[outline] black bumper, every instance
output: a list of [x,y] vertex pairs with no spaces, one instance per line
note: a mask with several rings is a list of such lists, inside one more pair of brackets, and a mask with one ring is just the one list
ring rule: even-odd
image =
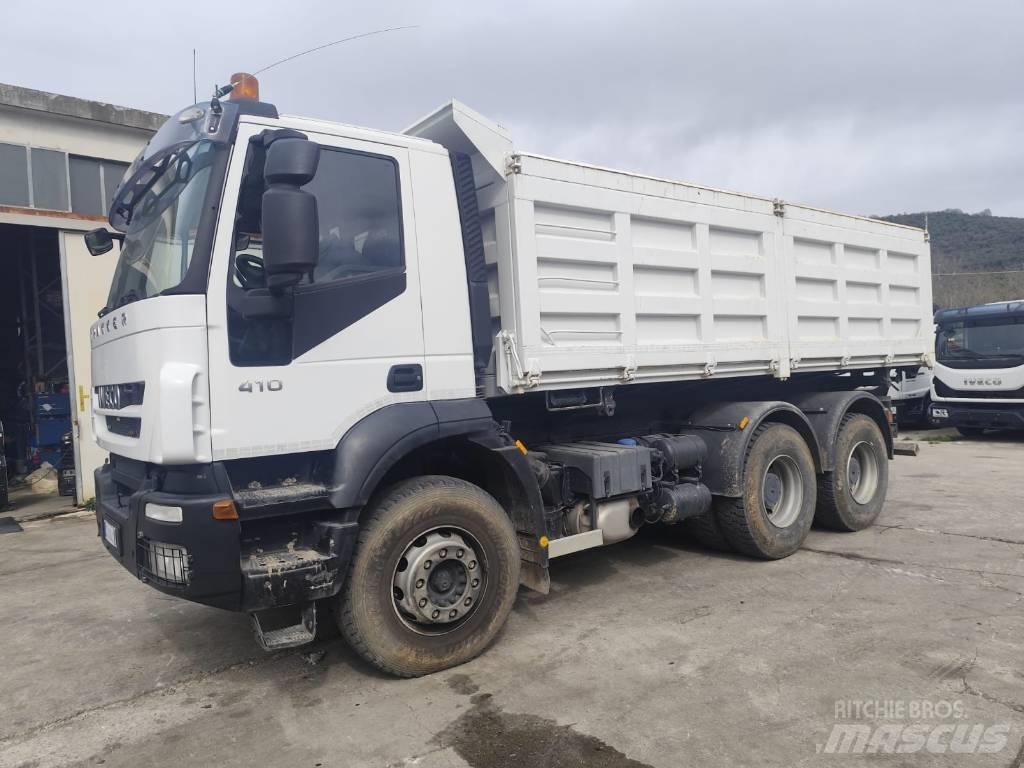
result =
[[[97,528],[101,541],[113,557],[140,580],[161,591],[193,601],[232,610],[241,609],[240,526],[238,521],[213,519],[211,509],[215,501],[231,498],[229,489],[220,490],[211,465],[204,480],[211,484],[206,493],[186,494],[155,489],[158,482],[136,472],[125,472],[123,477],[116,477],[117,466],[107,464],[95,472]],[[182,507],[182,523],[171,523],[150,519],[144,514],[146,503]],[[111,525],[116,530],[113,544],[106,535]]]
[[[230,610],[251,611],[303,603],[332,596],[339,591],[354,546],[357,530],[356,522],[339,522],[330,510],[303,515],[281,515],[247,520],[245,509],[239,509],[240,520],[216,520],[211,512],[214,502],[234,498],[225,468],[217,463],[178,469],[158,468],[112,456],[112,461],[95,472],[97,533],[109,553],[140,580],[161,591],[188,600]],[[165,522],[145,516],[147,503],[182,508],[182,523]]]
[[1024,405],[977,403],[968,404],[943,401],[934,401],[930,408],[931,419],[937,425],[970,428],[1005,430],[1024,430]]

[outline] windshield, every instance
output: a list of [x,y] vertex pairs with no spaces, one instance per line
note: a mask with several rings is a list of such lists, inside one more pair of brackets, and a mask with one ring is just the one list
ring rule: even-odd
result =
[[196,235],[210,182],[214,158],[222,147],[208,140],[197,140],[173,145],[145,160],[145,167],[132,169],[113,202],[110,218],[126,234],[115,271],[106,310],[156,295],[179,284],[184,277],[192,258]]
[[1003,318],[996,322],[974,323],[959,322],[940,327],[937,340],[937,358],[942,359],[983,359],[1024,357],[1024,318]]

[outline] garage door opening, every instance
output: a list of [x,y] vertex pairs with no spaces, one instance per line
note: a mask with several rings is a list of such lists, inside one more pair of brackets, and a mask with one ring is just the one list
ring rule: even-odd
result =
[[1,514],[13,514],[20,519],[47,516],[75,505],[75,464],[72,427],[72,406],[58,230],[5,224],[0,226],[0,308],[0,421],[2,425],[4,466],[0,476],[0,503],[7,502]]

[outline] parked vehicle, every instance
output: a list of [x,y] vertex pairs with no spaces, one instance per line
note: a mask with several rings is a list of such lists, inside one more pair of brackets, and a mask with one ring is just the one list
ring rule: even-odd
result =
[[916,371],[900,370],[892,370],[888,394],[890,400],[896,408],[897,421],[900,427],[905,428],[931,426],[929,407],[931,402],[932,370],[923,366]]
[[[252,97],[249,75],[230,98],[191,106],[170,118],[131,167],[115,195],[109,220],[123,242],[108,302],[92,330],[93,428],[111,461],[96,473],[98,530],[108,551],[143,582],[182,598],[252,614],[258,640],[269,649],[313,640],[320,605],[331,600],[342,634],[359,654],[387,673],[410,677],[457,665],[483,651],[506,621],[519,585],[547,592],[549,559],[630,539],[642,525],[685,526],[707,545],[771,560],[798,550],[813,521],[843,532],[870,526],[884,505],[892,440],[885,397],[890,368],[917,371],[931,350],[929,247],[921,229],[518,152],[505,129],[454,101],[399,134],[288,116]],[[94,254],[114,247],[108,231],[86,236]]]
[[936,423],[955,427],[964,436],[977,436],[988,430],[1024,430],[1024,299],[963,308],[941,310],[935,314],[936,332],[936,360],[930,413]]

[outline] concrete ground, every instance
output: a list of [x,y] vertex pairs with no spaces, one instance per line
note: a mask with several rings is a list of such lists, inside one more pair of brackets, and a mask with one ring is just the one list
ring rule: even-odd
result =
[[[323,658],[298,651],[266,656],[255,647],[245,617],[181,602],[151,590],[114,564],[95,538],[92,518],[71,516],[27,524],[25,532],[0,536],[0,765],[217,766],[517,766],[785,766],[858,764],[867,759],[834,752],[882,750],[893,726],[900,753],[880,757],[889,766],[1021,766],[1024,756],[1024,531],[1020,486],[1024,440],[922,441],[920,455],[893,461],[890,499],[878,525],[855,535],[813,531],[802,551],[781,562],[756,562],[646,537],[555,562],[549,597],[522,592],[505,632],[484,656],[458,669],[409,682],[384,677],[356,659],[336,636],[319,644]],[[836,724],[869,730],[871,741],[834,742]],[[968,735],[977,726],[981,748],[972,748]],[[949,747],[957,725],[965,726],[956,747]]]
[[20,522],[47,518],[68,513],[75,509],[72,496],[60,496],[55,491],[51,493],[36,493],[26,488],[11,488],[8,506],[0,510],[0,516],[9,516]]

